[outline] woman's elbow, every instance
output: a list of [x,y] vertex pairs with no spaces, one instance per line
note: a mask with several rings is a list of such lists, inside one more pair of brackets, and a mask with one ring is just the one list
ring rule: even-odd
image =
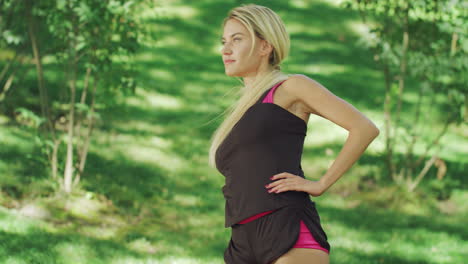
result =
[[376,138],[380,133],[380,131],[378,128],[372,121],[368,120],[365,122],[361,123],[361,124],[354,127],[351,131],[355,131],[362,136],[366,136],[364,137],[369,138],[372,140]]

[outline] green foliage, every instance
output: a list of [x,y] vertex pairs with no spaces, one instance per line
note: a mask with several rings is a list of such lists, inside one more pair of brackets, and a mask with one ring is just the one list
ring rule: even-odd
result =
[[[78,81],[83,76],[86,68],[90,68],[94,76],[99,75],[97,92],[104,100],[100,103],[109,104],[114,104],[120,94],[133,93],[136,83],[131,56],[140,48],[141,32],[144,32],[142,24],[134,14],[136,8],[140,8],[146,1],[139,1],[137,7],[135,1],[122,0],[104,1],[93,0],[79,1],[74,0],[46,1],[7,1],[0,2],[0,46],[2,50],[30,57],[31,51],[29,21],[37,34],[39,51],[41,56],[48,59],[49,65],[45,64],[45,84],[49,92],[50,100],[53,104],[57,101],[67,101],[67,91],[63,88],[68,88],[68,84],[64,82],[68,77],[71,55],[75,58],[78,68]],[[26,78],[15,79],[15,85],[25,85],[29,95],[34,95],[37,88]],[[18,98],[13,94],[9,101],[16,101],[16,107],[25,105],[25,96]],[[60,76],[50,76],[56,67],[62,69]],[[57,110],[52,107],[52,114]],[[78,91],[84,88],[79,85]],[[7,108],[4,112],[12,112]],[[0,85],[4,80],[0,80]]]
[[444,118],[450,119],[457,124],[467,121],[465,105],[468,88],[468,31],[467,14],[461,1],[444,1],[426,0],[408,1],[390,0],[380,1],[370,0],[366,1],[352,0],[347,0],[342,2],[343,7],[359,10],[371,26],[369,35],[360,40],[362,44],[373,50],[381,64],[386,64],[390,66],[392,72],[399,73],[402,58],[403,32],[408,29],[409,37],[409,42],[407,58],[407,70],[409,75],[420,80],[420,85],[426,87],[425,93],[438,93],[446,95],[447,101],[442,103],[442,107],[447,114]]
[[20,124],[34,128],[38,128],[45,120],[44,118],[39,116],[35,113],[32,111],[22,107],[20,107],[16,109],[17,114],[16,119],[16,121]]
[[[25,64],[11,68],[7,74],[13,77],[18,68],[29,68],[37,74],[23,77],[15,80],[14,86],[26,86],[22,94],[10,93],[2,110],[6,113],[14,112],[9,108],[15,106],[17,122],[38,129],[37,141],[38,155],[45,154],[41,157],[33,156],[40,165],[48,163],[60,173],[64,171],[65,164],[73,164],[76,172],[80,164],[86,164],[81,160],[76,159],[88,157],[82,153],[86,140],[78,138],[91,135],[91,127],[100,117],[99,111],[106,107],[119,103],[120,96],[133,93],[136,86],[132,60],[132,56],[140,47],[142,27],[135,13],[136,8],[141,8],[145,1],[138,2],[125,0],[100,1],[96,0],[83,0],[37,1],[28,0],[24,1],[1,1],[0,8],[0,47],[9,53],[6,64],[13,62],[19,57],[33,61],[35,65]],[[57,158],[53,153],[54,144],[49,144],[52,138],[66,144],[59,144]],[[74,133],[71,140],[64,136],[70,128],[69,122],[79,133]],[[74,156],[66,154],[67,143],[72,145]],[[68,158],[73,158],[72,163],[65,163]],[[2,77],[0,88],[6,79]],[[72,118],[71,109],[76,110]],[[41,91],[38,97],[37,88]],[[52,165],[56,159],[58,164]],[[86,128],[89,132],[83,133]],[[71,171],[69,166],[66,171]]]
[[[411,191],[420,181],[415,177],[420,174],[416,169],[423,169],[422,161],[430,159],[433,154],[427,150],[437,148],[449,125],[468,124],[467,112],[468,78],[468,31],[467,14],[462,1],[417,0],[413,1],[387,0],[378,1],[372,0],[347,0],[342,2],[343,7],[359,11],[363,20],[370,28],[369,32],[361,38],[360,43],[372,51],[386,78],[385,115],[389,122],[385,122],[385,130],[390,132],[386,134],[389,175],[398,184],[409,184]],[[450,189],[444,182],[445,188],[440,186],[438,197],[442,189],[447,189],[446,195]],[[417,151],[414,149],[419,145],[424,145],[425,149]],[[397,149],[405,149],[406,153],[402,153]],[[413,98],[408,100],[407,94]]]
[[460,188],[460,182],[458,179],[450,178],[444,178],[443,180],[433,179],[427,181],[427,191],[434,196],[439,200],[446,200],[450,198],[452,194],[455,190]]

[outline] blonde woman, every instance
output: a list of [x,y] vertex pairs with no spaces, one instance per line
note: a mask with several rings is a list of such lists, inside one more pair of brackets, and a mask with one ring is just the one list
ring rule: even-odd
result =
[[[320,196],[344,174],[359,158],[366,148],[379,134],[378,127],[353,106],[335,95],[316,81],[302,74],[292,75],[281,73],[280,63],[288,56],[290,43],[288,34],[280,17],[270,9],[261,5],[248,4],[233,8],[223,22],[222,56],[227,76],[242,77],[243,86],[239,89],[239,99],[230,108],[227,117],[213,135],[209,156],[209,164],[217,168],[225,177],[226,182],[222,189],[225,199],[225,227],[231,227],[231,238],[224,252],[224,262],[232,264],[272,263],[276,264],[329,263],[330,247],[311,196]],[[329,169],[318,181],[306,180],[301,167],[301,157],[310,114],[319,115],[348,130],[349,135],[342,149]]]

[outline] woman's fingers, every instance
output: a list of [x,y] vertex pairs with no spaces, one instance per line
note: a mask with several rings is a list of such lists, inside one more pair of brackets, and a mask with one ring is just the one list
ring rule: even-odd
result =
[[277,181],[266,186],[266,187],[270,193],[273,192],[274,192],[280,188],[285,186],[288,184],[284,181],[286,180],[279,180]]
[[283,178],[292,177],[296,177],[296,175],[292,175],[292,174],[285,172],[283,172],[278,174],[271,176],[273,177],[270,177],[271,180],[275,180]]
[[278,193],[286,191],[300,191],[300,183],[304,180],[302,177],[288,173],[284,172],[283,173],[277,174],[269,179],[276,180],[276,181],[265,186],[267,188],[269,193]]

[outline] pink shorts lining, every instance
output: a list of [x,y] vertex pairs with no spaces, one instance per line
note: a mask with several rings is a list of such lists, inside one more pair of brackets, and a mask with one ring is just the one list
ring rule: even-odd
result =
[[301,219],[300,224],[300,232],[299,237],[296,243],[293,247],[294,248],[305,248],[318,249],[324,251],[329,255],[329,251],[321,246],[320,245],[314,238],[312,234],[310,232],[307,227]]
[[[300,221],[300,231],[298,239],[293,247],[294,248],[303,248],[318,249],[323,251],[329,254],[329,251],[321,246],[314,238],[305,224],[301,219]],[[275,211],[276,210],[271,210],[269,211],[263,212],[250,217],[239,222],[239,224],[244,224],[250,222],[263,216],[271,213]]]

